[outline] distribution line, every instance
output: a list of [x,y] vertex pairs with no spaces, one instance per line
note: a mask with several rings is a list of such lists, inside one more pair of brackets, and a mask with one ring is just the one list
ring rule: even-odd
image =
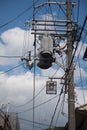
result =
[[[34,123],[39,125],[46,126],[50,126],[48,124],[42,123],[35,121]],[[20,120],[27,121],[33,123],[33,122],[34,121],[29,120],[19,117]]]
[[20,64],[9,69],[5,71],[0,73],[0,75],[2,75],[11,71],[23,65],[24,64],[26,63],[21,63],[23,64]]
[[52,117],[51,120],[49,127],[49,130],[51,128],[55,114],[56,114],[56,111],[58,107],[62,93],[63,93],[63,86],[61,90],[61,91],[59,95],[59,96],[55,109]]
[[87,20],[87,16],[86,16],[82,27],[79,35],[75,49],[73,53],[71,61],[68,69],[67,74],[67,76],[69,72],[74,59],[78,46],[82,35],[84,30],[84,28],[86,24]]
[[[32,5],[19,14],[14,18],[10,20],[2,25],[0,25],[0,28],[2,28],[12,23],[24,14],[28,11],[34,6]],[[37,0],[34,2],[37,3],[39,1]]]
[[[35,106],[34,109],[35,109],[51,101],[59,96],[59,95],[54,96],[56,97],[51,98],[46,101],[41,103],[41,104]],[[33,107],[19,112],[17,113],[20,113],[18,114],[23,113],[33,110]]]
[[[21,120],[23,119],[19,119],[23,122],[22,123],[27,125],[28,126],[32,126],[32,122],[29,122],[29,120],[26,121],[25,119]],[[40,125],[36,123],[35,126],[35,128],[39,128],[41,130],[45,129],[43,128],[44,126],[44,124],[41,128]],[[22,130],[23,130],[23,129],[22,128]],[[24,130],[25,130],[25,129],[24,128]]]
[[81,82],[82,90],[83,90],[82,93],[83,91],[83,95],[84,105],[86,103],[85,100],[84,88],[83,84],[82,75],[80,62],[80,58],[78,61],[79,66],[79,70]]
[[21,56],[15,56],[17,55],[14,56],[10,55],[12,56],[4,55],[0,55],[0,58],[21,58]]
[[79,12],[80,4],[80,0],[78,0],[78,4],[77,11],[77,24],[79,21]]
[[[36,79],[36,75],[35,77],[36,71],[36,59],[35,61],[36,53],[36,33],[34,36],[34,45],[33,43],[34,49],[34,69],[33,82],[33,130],[34,130],[34,126],[35,127],[34,125],[35,121],[35,93]],[[35,0],[33,0],[33,21],[35,18]]]
[[62,7],[60,7],[62,6],[57,3],[57,0],[56,1],[56,2],[59,7],[62,11],[65,16],[66,16],[66,14]]
[[[33,98],[31,99],[25,103],[21,105],[17,106],[14,107],[18,108],[22,107],[32,102],[33,100]],[[45,89],[45,85],[35,96],[34,98],[38,97],[41,92]]]
[[63,97],[63,98],[61,102],[59,110],[55,124],[55,128],[56,127],[60,114],[63,110],[64,106],[65,96],[65,91]]
[[[15,108],[19,108],[24,106],[32,102],[33,100],[33,98],[23,104],[16,106],[15,107]],[[34,98],[36,98],[40,95],[38,94],[42,94],[41,93],[46,87],[45,85],[35,96]],[[54,77],[58,70],[58,68],[53,75],[52,78]],[[36,74],[35,76],[37,76]],[[44,77],[43,75],[42,77]],[[47,75],[46,77],[48,77]]]

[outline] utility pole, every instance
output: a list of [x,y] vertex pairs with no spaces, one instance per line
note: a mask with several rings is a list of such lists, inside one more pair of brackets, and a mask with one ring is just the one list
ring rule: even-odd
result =
[[67,23],[67,70],[66,74],[67,72],[68,87],[68,130],[75,130],[75,108],[74,93],[74,80],[73,82],[74,78],[74,71],[72,59],[73,52],[73,48],[72,33],[72,20],[71,16],[72,12],[72,7],[71,0],[66,0],[66,9]]
[[[76,21],[72,21],[72,6],[75,6],[76,4],[75,2],[71,2],[71,0],[67,0],[63,2],[61,1],[57,2],[49,0],[47,0],[47,1],[33,7],[36,15],[38,9],[48,5],[48,6],[52,4],[56,5],[57,3],[59,6],[60,7],[62,5],[66,7],[66,15],[65,19],[53,19],[55,18],[50,19],[50,17],[46,19],[38,19],[38,17],[33,18],[32,23],[32,34],[34,34],[35,38],[39,35],[38,39],[40,44],[39,44],[40,46],[38,50],[38,52],[37,56],[35,51],[35,56],[34,59],[33,59],[25,57],[21,59],[24,60],[28,63],[28,65],[30,69],[36,66],[32,66],[31,61],[35,64],[36,59],[37,61],[37,66],[42,69],[47,69],[51,67],[53,62],[57,64],[64,70],[65,74],[63,80],[65,80],[65,87],[68,88],[68,130],[75,130],[75,109],[74,92],[74,74],[73,59],[73,42],[77,39],[73,39],[76,37],[74,33],[74,37],[72,32],[75,31],[74,28],[76,25]],[[65,66],[61,64],[62,63],[58,61],[56,56],[55,53],[62,56],[62,52],[66,53],[66,65]],[[62,48],[57,42],[57,45],[55,39],[61,40],[63,37],[64,41],[67,39],[67,45],[65,46]],[[33,103],[33,130],[34,130],[34,107],[35,101],[34,97],[35,93],[35,82],[34,80],[34,84]],[[35,49],[36,51],[36,41],[35,43]],[[35,68],[34,70],[34,75],[35,73]],[[67,46],[67,50],[66,51],[66,46]],[[35,76],[34,79],[35,81]],[[33,61],[34,60],[34,63]],[[48,86],[49,88],[49,85]]]

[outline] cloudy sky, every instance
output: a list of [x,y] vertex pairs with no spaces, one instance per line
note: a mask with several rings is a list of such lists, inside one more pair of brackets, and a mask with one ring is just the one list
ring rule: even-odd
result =
[[[29,51],[34,49],[33,46],[34,38],[29,27],[28,30],[24,25],[27,20],[31,21],[33,16],[32,11],[32,6],[33,2],[29,0],[0,0],[0,105],[1,109],[16,112],[19,114],[21,125],[22,130],[27,129],[31,130],[33,129],[32,125],[33,117],[33,99],[32,101],[33,96],[34,76],[34,69],[33,67],[30,71],[26,66],[26,64],[23,65],[23,62],[21,61],[21,57]],[[46,70],[42,70],[36,66],[35,87],[35,96],[36,94],[35,101],[35,126],[36,128],[41,130],[41,129],[49,127],[50,122],[56,105],[59,98],[59,94],[61,90],[62,86],[60,83],[60,80],[56,80],[57,82],[57,95],[47,95],[46,92],[46,81],[49,81],[48,77],[54,76],[55,77],[61,77],[65,74],[64,73],[63,69],[58,66],[53,64],[54,65],[50,68]],[[79,53],[79,57],[75,69],[75,75],[74,73],[75,81],[75,88],[76,106],[81,105],[82,105],[87,102],[87,66],[87,62],[82,59],[85,49],[87,45],[86,43],[87,41],[87,36],[84,40],[85,33],[84,31],[77,50],[74,62],[76,61],[78,55]],[[57,112],[53,121],[53,125],[65,125],[68,116],[67,113],[67,95],[66,95],[63,106],[60,113],[59,112],[63,98],[63,93],[58,107]],[[78,22],[80,26],[82,26],[86,15],[87,15],[87,7],[86,9],[87,1],[85,0],[77,0],[80,2],[79,5],[79,17]],[[73,16],[74,20],[76,17],[76,13],[75,13],[77,10],[76,6],[74,11],[73,9]],[[46,15],[45,14],[41,15],[41,13],[37,13],[40,14],[40,18],[46,17]],[[39,0],[40,4],[44,0]],[[56,12],[54,11],[54,15],[56,16]],[[86,31],[87,23],[86,25],[85,29]],[[59,117],[58,119],[58,115],[59,113]]]

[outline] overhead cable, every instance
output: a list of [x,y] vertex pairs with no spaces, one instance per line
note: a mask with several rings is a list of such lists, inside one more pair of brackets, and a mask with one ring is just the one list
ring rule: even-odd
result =
[[[5,23],[1,25],[0,24],[0,28],[2,28],[10,24],[16,20],[28,11],[34,6],[32,5],[30,6],[29,7],[19,14],[14,18]],[[36,0],[35,4],[36,3],[37,3],[38,0]]]
[[79,14],[80,4],[80,0],[78,0],[77,12],[77,24],[79,21]]
[[51,128],[55,114],[56,114],[56,111],[58,107],[61,97],[61,96],[63,92],[63,88],[62,86],[61,92],[60,92],[58,100],[56,105],[55,108],[53,115],[51,119],[50,125],[49,126],[49,130]]
[[[20,119],[21,120],[20,124],[22,121],[22,124],[24,124],[30,127],[31,125],[32,127],[32,122],[30,122],[27,120],[28,121]],[[39,128],[41,130],[45,129],[43,128],[45,126],[43,124],[43,127],[42,126],[41,128],[39,124],[35,124],[35,128]],[[23,130],[23,129],[22,128],[22,130]],[[25,129],[24,128],[24,130],[25,130]],[[26,130],[27,130],[27,129],[26,128]]]
[[84,88],[83,84],[82,75],[80,63],[80,59],[78,60],[79,66],[79,70],[81,82],[82,90],[83,90],[82,93],[83,91],[83,95],[84,105],[85,103],[85,99]]
[[[35,121],[35,125],[36,124],[44,126],[50,126],[48,124],[42,123]],[[19,117],[19,119],[25,121],[33,123],[33,121],[29,120]]]
[[10,56],[6,55],[0,55],[0,58],[21,58],[21,56],[17,56],[15,55],[16,56],[10,55],[12,56],[8,55]]
[[79,35],[77,43],[72,57],[71,62],[68,69],[68,73],[66,74],[68,74],[72,64],[74,58],[78,47],[78,43],[80,42],[81,37],[84,30],[85,25],[87,20],[87,16],[86,16],[82,27],[81,30],[80,34]]
[[9,69],[5,71],[0,73],[0,75],[2,75],[9,72],[10,71],[11,71],[23,65],[25,63],[21,63],[23,64],[20,64]]
[[64,92],[63,98],[60,105],[59,111],[57,115],[57,118],[55,123],[55,127],[56,127],[60,114],[63,110],[64,106],[65,97],[65,93]]
[[[35,109],[51,101],[59,96],[59,95],[54,96],[56,97],[51,98],[46,101],[41,103],[42,104],[37,105],[34,107]],[[31,108],[18,112],[19,114],[22,113],[23,113],[33,110],[33,107],[31,107]]]
[[56,1],[56,3],[62,11],[65,16],[66,16],[66,14],[62,7],[60,7],[62,6],[58,4],[57,0]]
[[[31,99],[25,103],[20,105],[14,107],[18,108],[22,107],[32,102],[33,100],[33,98]],[[38,97],[39,94],[44,90],[45,86],[34,96],[34,98]]]

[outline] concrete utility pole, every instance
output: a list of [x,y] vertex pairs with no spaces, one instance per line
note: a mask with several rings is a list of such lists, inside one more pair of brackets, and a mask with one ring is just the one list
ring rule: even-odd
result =
[[72,60],[73,49],[72,34],[72,21],[71,17],[72,11],[72,7],[71,0],[66,0],[66,9],[67,23],[67,73],[68,87],[68,130],[75,130],[75,108],[74,93],[74,81],[73,83],[74,78],[73,76],[74,72]]

